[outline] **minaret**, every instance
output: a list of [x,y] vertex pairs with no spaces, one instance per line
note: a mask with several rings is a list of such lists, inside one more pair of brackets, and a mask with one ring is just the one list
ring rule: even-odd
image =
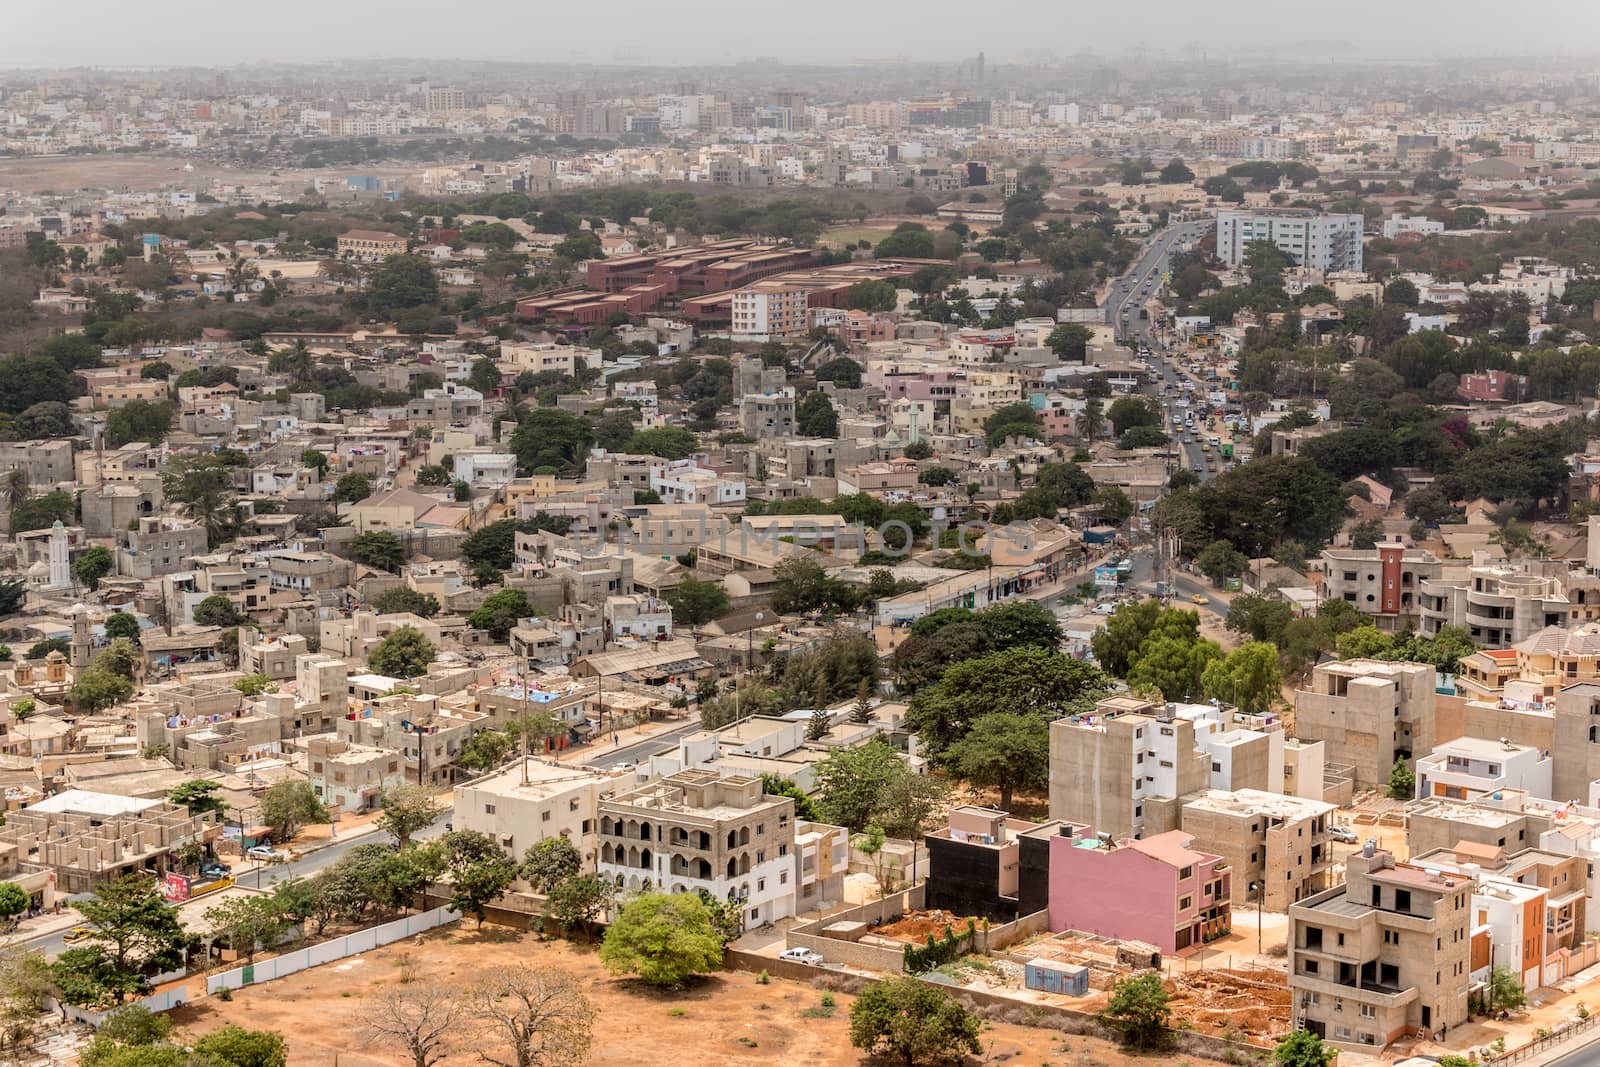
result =
[[48,549],[49,587],[54,590],[71,588],[72,578],[69,561],[68,537],[63,523],[58,518],[52,526]]
[[81,604],[77,604],[69,612],[72,618],[72,636],[70,646],[70,664],[75,672],[86,668],[90,665],[91,655],[90,623],[88,608]]

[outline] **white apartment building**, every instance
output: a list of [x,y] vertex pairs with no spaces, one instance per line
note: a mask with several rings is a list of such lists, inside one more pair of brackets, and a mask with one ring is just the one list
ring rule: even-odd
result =
[[1244,262],[1246,246],[1255,241],[1269,241],[1290,257],[1296,265],[1327,271],[1362,270],[1364,217],[1356,214],[1315,214],[1303,211],[1262,209],[1254,211],[1224,210],[1217,213],[1217,255],[1230,266],[1239,266]]
[[746,483],[743,478],[699,467],[692,461],[686,460],[651,466],[649,476],[650,488],[658,494],[664,503],[711,505],[739,505],[746,501]]
[[582,855],[586,866],[592,866],[598,856],[596,833],[599,803],[623,780],[581,766],[529,758],[498,773],[455,787],[453,822],[457,829],[469,829],[486,833],[518,859],[542,838],[566,836]]
[[742,900],[747,926],[769,923],[794,914],[796,822],[793,799],[763,795],[761,779],[691,768],[653,781],[599,803],[599,873],[626,891],[694,892],[702,888],[720,900]]
[[803,336],[809,329],[807,289],[775,283],[757,283],[733,293],[731,299],[731,339],[736,342],[761,342]]
[[1535,798],[1552,799],[1553,765],[1550,754],[1535,747],[1505,741],[1463,736],[1437,745],[1430,754],[1416,760],[1416,795],[1419,799],[1434,796],[1463,800],[1474,800],[1510,789],[1520,790]]
[[1394,238],[1404,234],[1415,234],[1423,236],[1442,233],[1446,230],[1444,223],[1422,216],[1407,216],[1397,215],[1383,220],[1382,233],[1385,238]]

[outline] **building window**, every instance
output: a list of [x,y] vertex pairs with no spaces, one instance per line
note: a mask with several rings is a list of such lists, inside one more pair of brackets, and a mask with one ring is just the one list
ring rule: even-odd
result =
[[496,809],[494,803],[485,803],[484,809],[486,814],[496,814]]
[[1193,903],[1193,899],[1192,895],[1187,895],[1180,898],[1178,902],[1178,909],[1182,911],[1190,909]]

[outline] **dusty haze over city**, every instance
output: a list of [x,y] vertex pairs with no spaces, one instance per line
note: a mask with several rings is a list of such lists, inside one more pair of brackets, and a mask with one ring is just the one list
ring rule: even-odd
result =
[[627,0],[596,6],[473,0],[448,7],[401,0],[376,12],[367,6],[287,0],[243,19],[225,18],[199,0],[150,0],[144,3],[88,0],[74,6],[72,20],[94,34],[61,34],[62,9],[36,0],[7,5],[7,31],[0,40],[0,67],[216,65],[404,56],[428,59],[677,65],[736,63],[768,56],[789,63],[836,63],[862,60],[958,58],[985,47],[1001,63],[1077,53],[1146,50],[1152,55],[1190,56],[1202,51],[1285,59],[1315,50],[1317,61],[1469,55],[1568,55],[1600,49],[1600,8],[1587,0],[1542,0],[1518,6],[1516,18],[1493,0],[1468,0],[1450,5],[1445,19],[1438,4],[1360,0],[1320,13],[1259,0],[1227,0],[1202,7],[1177,0],[1152,0],[1131,11],[1123,6],[1007,0],[976,7],[943,0],[865,4],[828,0],[796,5],[770,0],[702,0],[686,7]]

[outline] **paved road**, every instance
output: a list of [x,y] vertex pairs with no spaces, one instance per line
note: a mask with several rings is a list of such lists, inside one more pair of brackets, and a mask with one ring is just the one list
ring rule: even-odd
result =
[[1600,1037],[1597,1037],[1565,1054],[1556,1059],[1547,1062],[1543,1067],[1600,1067]]
[[[299,859],[288,863],[254,868],[248,871],[241,871],[236,863],[237,884],[248,888],[269,887],[279,882],[310,876],[333,864],[351,848],[357,845],[385,842],[389,840],[383,831],[364,827],[362,831],[306,854]],[[51,959],[67,947],[64,938],[68,930],[60,930],[18,942],[22,947],[40,951]],[[427,828],[415,835],[419,839],[431,839],[443,833],[452,816],[448,808]]]
[[645,740],[619,748],[603,746],[582,761],[584,766],[600,769],[609,769],[623,763],[638,765],[652,756],[675,749],[679,739],[702,728],[697,718],[687,724],[662,733],[656,734]]

